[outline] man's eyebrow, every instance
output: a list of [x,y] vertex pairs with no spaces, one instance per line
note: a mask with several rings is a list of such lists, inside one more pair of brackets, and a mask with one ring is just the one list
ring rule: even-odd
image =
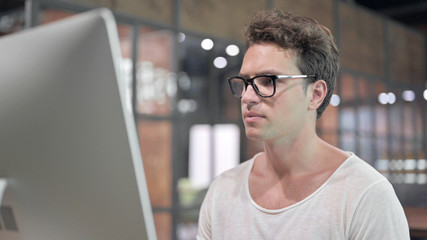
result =
[[239,72],[237,76],[245,78],[249,78],[249,75],[240,73]]
[[286,74],[280,71],[272,69],[264,71],[262,71],[259,73],[260,75],[264,74],[277,75],[286,75]]
[[[252,76],[266,75],[287,75],[282,73],[275,70],[267,70],[265,71],[256,72],[256,74]],[[239,73],[238,76],[241,77],[246,78],[250,78],[250,75],[242,73]]]

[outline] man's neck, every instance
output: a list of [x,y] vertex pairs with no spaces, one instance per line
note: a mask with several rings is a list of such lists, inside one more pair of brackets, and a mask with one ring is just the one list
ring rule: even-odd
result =
[[264,141],[264,150],[266,163],[271,169],[275,171],[278,176],[290,174],[295,174],[311,172],[314,169],[318,169],[317,164],[319,152],[322,152],[325,144],[317,135],[314,130],[306,132],[302,131],[298,136],[292,138],[290,137],[286,137],[279,139]]
[[330,177],[349,155],[349,154],[325,142],[316,136],[305,142],[305,145],[295,142],[292,144],[277,144],[270,141],[265,143],[265,152],[257,157],[251,172],[249,180],[249,187],[251,195],[255,202],[268,209],[279,209],[293,204],[305,198],[315,191]]

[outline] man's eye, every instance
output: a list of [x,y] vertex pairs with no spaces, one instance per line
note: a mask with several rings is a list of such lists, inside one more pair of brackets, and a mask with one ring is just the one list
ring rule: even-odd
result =
[[265,86],[271,85],[273,84],[273,80],[269,77],[258,77],[260,78],[256,78],[256,85]]

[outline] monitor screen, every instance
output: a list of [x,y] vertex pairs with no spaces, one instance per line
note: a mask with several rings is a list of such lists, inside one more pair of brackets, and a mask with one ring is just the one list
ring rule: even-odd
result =
[[64,240],[103,239],[156,239],[155,230],[133,114],[127,107],[129,99],[125,99],[125,85],[120,76],[120,63],[121,57],[116,24],[112,13],[107,9],[98,9],[45,25],[0,38],[0,236],[1,240],[58,239]]

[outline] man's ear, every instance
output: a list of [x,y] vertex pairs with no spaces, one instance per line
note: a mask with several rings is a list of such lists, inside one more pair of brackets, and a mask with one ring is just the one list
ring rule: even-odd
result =
[[313,83],[310,89],[310,97],[309,110],[316,110],[323,102],[326,96],[328,90],[326,82],[323,80],[317,80],[317,81]]

